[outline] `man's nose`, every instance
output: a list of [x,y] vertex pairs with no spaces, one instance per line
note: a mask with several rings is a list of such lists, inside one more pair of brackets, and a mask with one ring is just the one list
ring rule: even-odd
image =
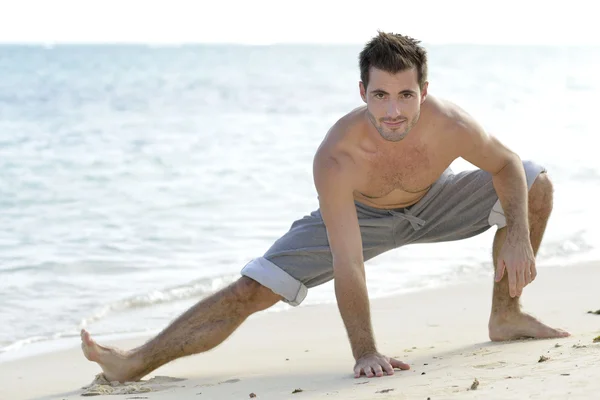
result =
[[393,118],[397,117],[397,116],[401,115],[401,106],[399,102],[395,101],[391,101],[388,103],[387,110],[387,116]]

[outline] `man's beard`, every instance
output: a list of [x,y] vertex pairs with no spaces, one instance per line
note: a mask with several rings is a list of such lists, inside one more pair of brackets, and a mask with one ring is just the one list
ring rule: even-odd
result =
[[369,119],[373,125],[385,141],[398,142],[404,139],[416,124],[419,118],[420,112],[419,112],[410,120],[405,120],[406,126],[403,131],[393,130],[385,126],[383,122],[378,122],[374,116],[367,110],[367,112]]

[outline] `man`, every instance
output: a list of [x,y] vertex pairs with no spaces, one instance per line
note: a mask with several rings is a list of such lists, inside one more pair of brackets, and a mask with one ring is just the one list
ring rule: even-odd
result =
[[[289,231],[262,256],[245,265],[239,280],[195,305],[149,342],[136,349],[125,351],[103,347],[94,342],[87,331],[82,330],[82,346],[85,356],[101,366],[108,380],[136,381],[155,369],[177,358],[206,351],[220,344],[251,314],[265,309],[282,300],[296,306],[302,302],[309,288],[333,279],[339,308],[356,362],[354,369],[355,377],[392,375],[395,368],[408,369],[409,365],[378,353],[372,330],[363,262],[382,253],[407,244],[449,241],[471,237],[498,225],[493,245],[493,260],[496,270],[488,337],[498,341],[526,337],[540,338],[565,337],[568,333],[545,325],[520,310],[519,299],[523,289],[536,278],[535,258],[552,208],[553,188],[544,168],[532,162],[524,162],[495,138],[487,134],[476,121],[454,104],[428,95],[426,51],[413,38],[380,32],[360,52],[360,94],[366,105],[349,112],[330,129],[314,157],[314,179],[319,199],[319,209],[293,223]],[[455,174],[448,167],[459,156],[479,168]]]

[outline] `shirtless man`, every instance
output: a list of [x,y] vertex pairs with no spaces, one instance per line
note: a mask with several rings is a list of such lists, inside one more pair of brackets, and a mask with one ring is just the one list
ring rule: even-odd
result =
[[[412,243],[428,243],[464,239],[485,231],[495,224],[498,228],[492,245],[495,273],[492,307],[488,328],[490,340],[499,341],[524,337],[535,338],[566,337],[568,333],[545,325],[520,310],[519,299],[523,289],[536,278],[535,257],[552,209],[553,187],[544,168],[533,162],[526,162],[483,129],[472,117],[455,105],[428,95],[426,52],[416,40],[400,35],[379,32],[360,52],[360,95],[366,104],[342,117],[329,131],[314,158],[314,179],[319,198],[319,209],[293,223],[289,231],[275,242],[264,256],[253,260],[244,267],[239,280],[196,304],[150,341],[135,349],[124,351],[98,345],[84,329],[81,334],[83,351],[88,360],[98,362],[108,380],[137,381],[157,368],[178,358],[204,352],[220,344],[248,317],[282,300],[293,305],[300,305],[310,288],[333,279],[337,301],[355,360],[354,377],[392,375],[395,369],[409,369],[408,365],[378,352],[372,329],[363,262],[385,252]],[[478,168],[455,174],[448,167],[460,156]]]

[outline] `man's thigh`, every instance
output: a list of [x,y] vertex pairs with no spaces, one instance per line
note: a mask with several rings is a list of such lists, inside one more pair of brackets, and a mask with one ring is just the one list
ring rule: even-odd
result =
[[[458,240],[469,238],[484,232],[495,225],[499,228],[506,226],[506,219],[490,174],[479,169],[448,175],[444,181],[430,197],[410,208],[408,212],[422,221],[421,225],[416,229],[404,220],[397,220],[395,228],[396,246],[400,246],[413,243],[431,243]],[[525,172],[529,190],[539,174],[546,171],[544,167],[531,161],[523,161]]]

